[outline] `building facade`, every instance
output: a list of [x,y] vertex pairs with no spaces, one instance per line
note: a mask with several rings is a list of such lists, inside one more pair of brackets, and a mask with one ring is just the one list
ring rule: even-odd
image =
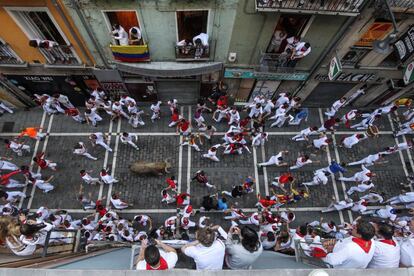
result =
[[[7,24],[0,31],[1,47],[5,48],[1,64],[3,94],[24,97],[18,100],[26,105],[32,93],[49,93],[62,92],[76,98],[75,102],[80,106],[90,90],[99,85],[116,97],[120,94],[128,94],[140,101],[167,100],[175,97],[182,103],[194,103],[199,97],[208,97],[214,85],[221,82],[235,102],[246,103],[258,94],[272,97],[283,91],[287,91],[304,99],[311,106],[315,101],[329,104],[336,98],[350,93],[367,84],[367,93],[357,101],[362,106],[381,103],[409,92],[409,84],[402,86],[403,70],[411,61],[411,56],[399,60],[393,46],[388,54],[379,54],[372,50],[374,40],[383,39],[394,31],[391,18],[384,16],[384,7],[376,0],[291,0],[287,1],[255,0],[135,0],[116,1],[98,0],[38,0],[34,1],[0,1],[0,19]],[[412,2],[393,0],[392,8],[396,15],[398,31],[394,40],[410,36]],[[296,36],[311,45],[310,53],[293,64],[287,63],[285,51],[287,39]],[[122,45],[121,40],[113,38],[120,34],[112,29],[115,24],[122,26],[127,35],[135,26],[140,30],[141,40],[135,45]],[[60,47],[51,51],[29,47],[29,40],[46,39],[56,41]],[[343,65],[341,74],[330,80],[327,76],[332,56],[337,56]],[[194,38],[204,34],[205,42],[201,48],[194,45]]]

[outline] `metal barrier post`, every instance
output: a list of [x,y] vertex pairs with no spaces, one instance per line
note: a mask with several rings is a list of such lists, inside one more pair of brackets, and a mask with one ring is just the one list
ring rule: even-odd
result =
[[46,237],[43,249],[42,256],[42,257],[46,257],[49,243],[50,239],[50,236],[52,231],[48,231]]

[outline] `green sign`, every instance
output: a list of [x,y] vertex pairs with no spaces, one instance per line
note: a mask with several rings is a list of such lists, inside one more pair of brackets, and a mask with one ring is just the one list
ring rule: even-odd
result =
[[260,80],[286,80],[301,81],[305,81],[309,77],[309,73],[305,72],[284,73],[262,72],[257,72],[252,70],[240,69],[225,69],[224,76],[226,78],[252,78]]
[[331,59],[330,63],[328,76],[329,80],[334,80],[342,71],[342,67],[340,62],[339,60],[336,56]]
[[414,62],[412,62],[408,64],[403,73],[404,74],[403,79],[403,80],[406,86],[407,85],[412,82],[414,81],[414,73],[413,75],[414,67]]

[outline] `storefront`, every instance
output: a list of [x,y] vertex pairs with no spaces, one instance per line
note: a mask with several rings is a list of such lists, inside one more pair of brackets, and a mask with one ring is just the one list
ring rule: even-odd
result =
[[98,82],[92,75],[22,75],[5,75],[8,81],[27,95],[32,98],[34,94],[47,94],[51,95],[58,93],[66,95],[75,106],[84,106],[85,100],[93,89],[100,85]]
[[284,73],[262,72],[258,72],[251,69],[226,68],[224,74],[224,81],[229,88],[229,93],[235,100],[235,102],[243,103],[252,101],[255,97],[260,95],[269,98],[273,98],[285,81],[301,82],[306,80],[309,74],[305,72]]

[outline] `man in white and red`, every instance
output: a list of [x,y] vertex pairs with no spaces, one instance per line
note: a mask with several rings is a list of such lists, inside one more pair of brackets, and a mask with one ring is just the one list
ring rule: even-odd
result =
[[[297,240],[301,241],[300,245],[305,251],[309,248],[308,247],[306,243],[304,243],[305,241],[305,237],[307,233],[307,227],[306,225],[303,225],[299,226],[295,229],[290,229],[290,235],[293,241]],[[294,251],[295,247],[295,243],[293,242],[291,243],[291,247]]]
[[182,210],[184,211],[180,214],[184,217],[190,217],[193,213],[193,209],[192,205],[188,205]]
[[409,226],[411,234],[408,236],[402,239],[400,243],[401,251],[400,262],[402,267],[414,267],[414,218],[412,218],[409,224]]
[[184,217],[181,218],[180,225],[181,223],[181,228],[183,228],[185,230],[189,230],[190,228],[194,228],[196,225],[196,223],[190,220],[189,217],[182,216]]
[[350,136],[343,138],[341,142],[342,142],[342,146],[346,148],[351,148],[355,145],[359,143],[359,142],[368,138],[368,136],[364,134],[358,133],[360,134],[354,134]]
[[364,221],[359,221],[352,231],[352,236],[336,242],[334,246],[326,246],[328,254],[323,260],[335,268],[366,268],[373,258],[375,250],[375,244],[372,239],[375,234],[374,226],[368,222]]
[[355,109],[351,110],[341,117],[341,122],[343,122],[347,128],[350,128],[350,121],[352,121],[356,119],[357,117],[361,117],[361,112]]
[[375,248],[374,255],[371,261],[368,266],[368,268],[398,268],[400,261],[400,246],[393,237],[394,233],[393,227],[384,223],[377,226],[377,238],[375,241]]
[[177,133],[179,133],[185,136],[189,135],[191,131],[191,129],[190,122],[186,120],[183,118],[181,118],[178,123],[177,126]]
[[177,192],[177,181],[175,180],[175,176],[171,176],[171,177],[166,179],[166,181],[168,185],[169,186],[165,189],[167,190],[171,189],[172,191]]

